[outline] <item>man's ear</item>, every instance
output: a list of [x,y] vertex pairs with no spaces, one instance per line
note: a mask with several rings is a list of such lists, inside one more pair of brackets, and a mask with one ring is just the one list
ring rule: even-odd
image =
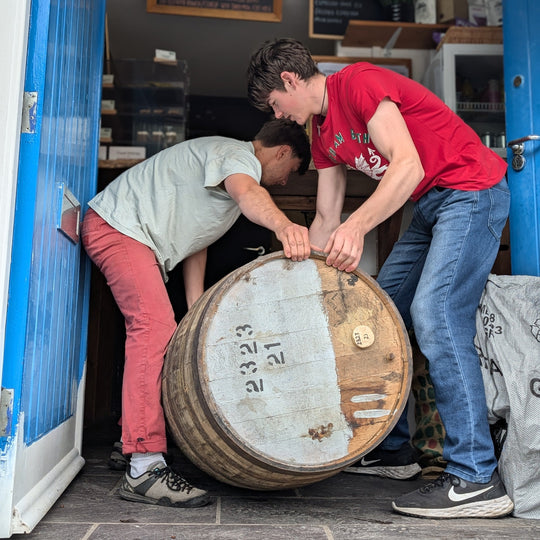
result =
[[278,160],[287,159],[292,153],[292,148],[288,145],[282,145],[278,147],[276,154],[276,156]]
[[293,90],[296,86],[298,78],[297,74],[287,71],[283,71],[280,76],[285,86],[285,89],[288,90],[288,85]]

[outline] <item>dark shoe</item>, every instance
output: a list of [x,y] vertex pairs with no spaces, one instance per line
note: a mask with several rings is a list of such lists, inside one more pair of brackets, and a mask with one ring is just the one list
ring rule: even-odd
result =
[[377,448],[364,456],[359,460],[344,470],[344,472],[349,473],[380,476],[381,477],[399,480],[408,480],[416,478],[422,470],[417,462],[416,454],[412,447],[407,443],[397,450],[393,451]]
[[398,513],[416,517],[437,518],[493,518],[500,517],[510,514],[515,506],[508,496],[496,470],[495,470],[490,481],[485,484],[468,482],[458,477],[448,473],[441,474],[439,478],[415,491],[404,495],[395,500],[392,504],[393,509]]
[[149,467],[146,473],[134,478],[126,471],[119,492],[121,498],[131,501],[149,504],[173,507],[197,507],[209,504],[212,500],[208,497],[207,492],[194,487],[186,480],[161,462],[156,462]]
[[128,459],[123,455],[122,450],[123,449],[122,442],[114,442],[112,450],[108,460],[108,465],[110,469],[115,470],[122,471],[127,469]]
[[421,468],[421,478],[427,480],[432,480],[438,478],[445,470],[447,463],[441,456],[424,453],[420,457],[418,461]]

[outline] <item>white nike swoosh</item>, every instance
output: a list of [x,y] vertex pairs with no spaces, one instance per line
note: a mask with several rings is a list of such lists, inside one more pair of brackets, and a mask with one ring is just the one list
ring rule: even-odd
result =
[[363,456],[360,461],[360,464],[364,466],[367,466],[380,461],[380,459],[372,460],[366,460]]
[[470,492],[461,494],[455,492],[454,486],[452,486],[448,494],[449,499],[454,502],[461,502],[472,498],[490,490],[495,486],[489,486],[483,489],[478,490],[474,492]]

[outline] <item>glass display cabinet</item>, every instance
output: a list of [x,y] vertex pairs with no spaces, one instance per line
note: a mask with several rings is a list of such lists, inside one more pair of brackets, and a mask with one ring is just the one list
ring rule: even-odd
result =
[[170,62],[163,62],[123,59],[110,62],[103,77],[101,127],[100,136],[101,158],[106,160],[125,159],[143,159],[179,142],[185,141],[188,112],[188,102],[189,80],[186,60],[177,60]]
[[499,44],[449,44],[443,44],[435,54],[421,82],[435,93],[468,124],[478,133],[484,143],[506,159],[505,115],[503,77],[503,46]]

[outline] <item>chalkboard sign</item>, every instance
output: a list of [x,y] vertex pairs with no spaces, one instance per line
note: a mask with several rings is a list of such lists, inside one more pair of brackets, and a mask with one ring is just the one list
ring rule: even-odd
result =
[[344,37],[346,29],[350,20],[384,20],[385,16],[385,11],[379,0],[310,0],[309,36],[316,38],[341,39]]
[[147,0],[147,12],[192,16],[210,17],[277,22],[281,21],[282,15],[282,0],[230,0],[226,1],[218,0]]

